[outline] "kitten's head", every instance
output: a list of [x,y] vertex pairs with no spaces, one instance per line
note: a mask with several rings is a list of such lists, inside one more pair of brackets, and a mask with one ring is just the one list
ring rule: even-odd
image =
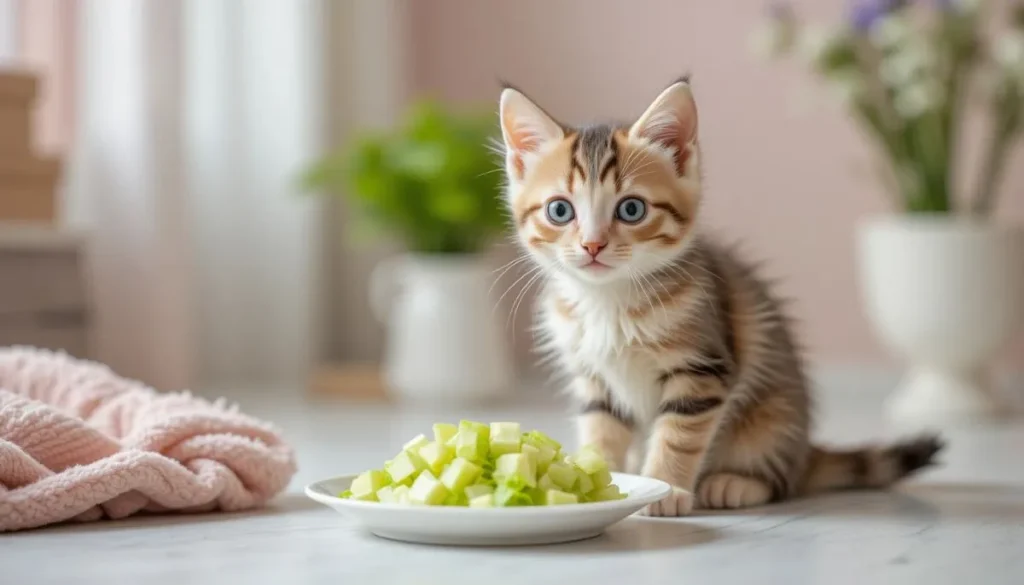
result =
[[539,263],[586,282],[611,282],[656,270],[680,254],[689,242],[700,198],[699,154],[697,136],[697,110],[688,82],[682,79],[664,90],[631,126],[602,125],[574,128],[562,125],[517,89],[505,88],[500,99],[500,116],[505,148],[509,205],[521,242]]

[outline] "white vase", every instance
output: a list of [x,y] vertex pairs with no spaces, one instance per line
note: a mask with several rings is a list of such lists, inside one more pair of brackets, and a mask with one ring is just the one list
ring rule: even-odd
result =
[[406,255],[393,258],[378,265],[371,277],[371,300],[375,313],[387,326],[383,372],[387,386],[399,398],[406,401],[451,402],[478,402],[499,396],[510,389],[513,379],[511,352],[489,292],[493,280],[492,267],[477,255]]
[[901,385],[891,394],[886,406],[888,419],[899,426],[936,428],[944,425],[989,421],[1008,414],[1007,404],[999,398],[988,375],[991,362],[1018,329],[1024,310],[1024,229],[951,216],[897,216],[872,219],[862,224],[859,230],[860,279],[868,316],[882,340],[911,364]]

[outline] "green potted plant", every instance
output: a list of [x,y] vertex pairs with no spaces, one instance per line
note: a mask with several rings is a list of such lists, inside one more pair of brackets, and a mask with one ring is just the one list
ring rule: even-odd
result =
[[[898,214],[866,219],[858,229],[860,276],[867,312],[881,339],[912,363],[905,380],[889,400],[888,411],[895,421],[916,425],[987,419],[1004,412],[987,379],[987,365],[1017,330],[1024,308],[1024,233],[1020,226],[997,223],[994,216],[1008,159],[1024,128],[1024,4],[1016,1],[1005,15],[976,0],[854,0],[847,20],[828,30],[803,23],[789,6],[777,4],[757,38],[759,47],[776,57],[800,52],[806,64],[832,89],[872,140],[884,168],[883,181]],[[987,118],[987,136],[979,169],[964,169],[964,129],[968,116]],[[991,32],[997,18],[1004,25],[999,33]]]
[[505,336],[496,318],[490,292],[493,271],[483,254],[506,228],[506,216],[501,200],[501,168],[489,146],[498,131],[493,116],[457,115],[430,101],[414,105],[399,128],[362,134],[346,147],[314,163],[306,173],[305,186],[310,190],[343,194],[351,204],[360,232],[398,237],[409,252],[378,265],[370,281],[372,307],[388,328],[383,370],[390,389],[407,399],[481,399],[508,389],[512,377],[510,353]]

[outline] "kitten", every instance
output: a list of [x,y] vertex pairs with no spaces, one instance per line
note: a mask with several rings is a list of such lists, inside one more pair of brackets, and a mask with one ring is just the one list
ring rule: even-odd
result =
[[598,446],[616,469],[622,470],[635,437],[647,440],[640,473],[672,484],[672,495],[644,510],[652,516],[688,515],[694,505],[705,508],[738,508],[830,489],[884,487],[931,463],[942,446],[937,438],[923,437],[887,446],[835,452],[809,444],[811,398],[799,350],[780,303],[750,265],[702,233],[698,212],[702,198],[697,108],[687,79],[665,89],[636,122],[628,126],[600,125],[575,128],[562,125],[515,88],[507,87],[500,97],[500,117],[508,182],[507,201],[522,245],[548,277],[539,302],[539,327],[545,347],[574,378],[572,390],[581,407],[578,419],[579,441]]

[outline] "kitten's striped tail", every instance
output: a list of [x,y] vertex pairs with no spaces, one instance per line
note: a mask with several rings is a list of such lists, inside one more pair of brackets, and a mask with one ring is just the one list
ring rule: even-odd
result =
[[806,494],[835,490],[867,488],[885,488],[918,471],[936,463],[935,457],[945,446],[939,437],[928,435],[885,446],[846,450],[832,450],[813,446],[801,491]]

